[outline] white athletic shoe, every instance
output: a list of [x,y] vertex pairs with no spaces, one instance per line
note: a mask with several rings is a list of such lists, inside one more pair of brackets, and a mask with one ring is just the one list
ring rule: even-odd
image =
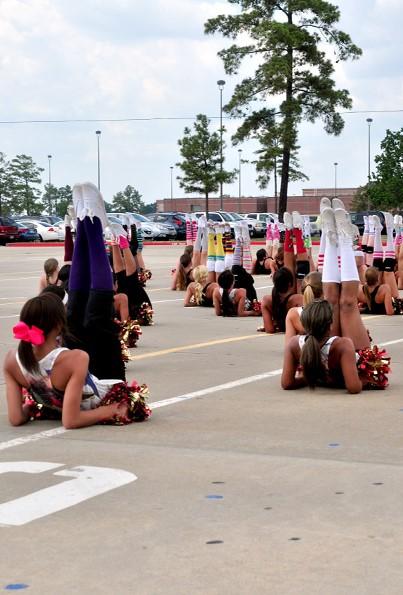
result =
[[327,197],[322,197],[321,201],[320,202],[320,213],[326,208],[331,208],[331,202],[329,198]]
[[334,214],[337,232],[338,235],[342,237],[349,237],[353,239],[355,235],[355,232],[351,223],[348,218],[345,210],[341,208],[334,209]]
[[97,187],[92,182],[86,182],[81,185],[84,207],[81,216],[78,214],[76,215],[81,219],[88,215],[92,220],[94,216],[99,218],[104,229],[109,226],[103,198]]
[[298,211],[293,211],[292,214],[292,218],[293,228],[301,229],[302,231],[303,227],[303,219],[301,215]]
[[293,219],[292,215],[288,212],[284,212],[283,217],[283,221],[286,229],[287,229],[291,230],[293,227]]
[[393,216],[391,213],[387,212],[382,212],[384,216],[385,220],[385,224],[386,228],[393,228],[394,220]]
[[85,217],[82,214],[84,210],[83,193],[82,188],[82,184],[77,183],[73,187],[72,191],[73,205],[73,209],[78,219],[82,219]]
[[321,223],[323,232],[332,244],[337,244],[337,232],[336,225],[335,214],[334,210],[330,207],[325,207],[321,212]]
[[375,228],[375,230],[382,230],[383,228],[383,226],[380,220],[379,216],[375,215],[373,215],[373,221]]
[[333,198],[332,201],[332,205],[333,209],[342,209],[345,211],[346,211],[344,203],[341,199],[337,198]]
[[127,238],[127,234],[122,225],[118,223],[108,223],[108,229],[110,233],[115,241],[119,241],[119,237],[122,236],[126,238]]

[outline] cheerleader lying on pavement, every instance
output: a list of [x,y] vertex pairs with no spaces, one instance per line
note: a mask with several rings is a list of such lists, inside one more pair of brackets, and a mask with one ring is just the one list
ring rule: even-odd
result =
[[[121,296],[126,296],[128,303],[129,315],[132,321],[136,320],[142,325],[151,325],[153,313],[151,301],[144,287],[144,284],[140,281],[137,264],[127,237],[127,234],[122,225],[113,223],[108,226],[114,238],[110,246],[112,257],[112,265],[116,282],[115,287],[116,292],[115,299],[115,307],[117,306],[116,301],[120,302],[125,299]],[[121,322],[128,319],[120,316]]]
[[213,300],[216,316],[238,316],[243,317],[260,315],[260,310],[254,310],[253,305],[247,298],[245,288],[240,288],[236,289],[234,286],[235,282],[235,278],[232,272],[227,270],[218,275],[218,286],[213,293]]
[[301,294],[295,294],[295,280],[291,271],[285,267],[281,267],[273,276],[273,282],[274,286],[271,295],[265,296],[262,301],[262,313],[264,326],[257,329],[260,332],[274,333],[275,332],[285,332],[285,324],[287,313],[291,308],[301,306],[303,299]]
[[[375,346],[371,350],[369,336],[364,326],[359,312],[357,298],[359,281],[352,243],[354,233],[345,211],[339,208],[335,209],[325,208],[321,215],[323,232],[327,233],[323,272],[323,283],[325,300],[316,301],[304,308],[301,314],[301,321],[306,334],[293,337],[286,345],[282,378],[282,387],[287,390],[305,386],[314,387],[319,384],[327,386],[345,386],[349,393],[359,393],[363,388],[384,389],[388,385],[387,374],[389,370],[390,358]],[[340,251],[340,270],[337,255]]]
[[[68,311],[69,331],[73,331],[86,350],[70,349],[60,346],[60,339],[67,338],[65,309],[59,297],[50,293],[45,293],[31,299],[23,306],[20,316],[20,321],[14,328],[14,337],[20,340],[17,352],[12,350],[7,354],[4,365],[9,420],[12,425],[20,425],[34,418],[61,418],[64,426],[70,429],[92,425],[99,422],[121,424],[144,420],[151,414],[145,403],[147,388],[133,383],[129,385],[123,381],[125,375],[116,328],[111,316],[113,301],[112,276],[103,241],[102,223],[106,224],[102,198],[95,186],[86,184],[74,187],[75,208],[79,219],[71,272]],[[90,373],[88,369],[92,371],[99,370],[98,377]]]
[[366,283],[360,287],[358,294],[358,299],[364,306],[364,311],[371,314],[394,315],[395,311],[393,304],[391,290],[388,284],[380,282],[380,274],[378,269],[374,267],[369,267],[365,273],[365,279]]
[[213,307],[213,291],[219,287],[217,283],[213,282],[208,282],[208,277],[209,273],[207,267],[203,265],[199,265],[193,269],[193,276],[195,280],[188,285],[184,300],[184,306],[194,306]]

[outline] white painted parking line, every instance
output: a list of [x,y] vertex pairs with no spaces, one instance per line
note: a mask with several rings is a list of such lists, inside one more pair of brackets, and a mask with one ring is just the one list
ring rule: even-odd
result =
[[19,314],[13,314],[15,315],[0,316],[0,319],[4,319],[17,318],[19,317]]
[[158,303],[162,303],[175,302],[182,301],[185,299],[182,297],[180,298],[171,299],[165,300],[160,300],[154,301],[153,299],[153,305]]
[[228,390],[251,383],[280,375],[283,369],[278,369],[272,371],[252,376],[242,378],[237,380],[203,389],[161,401],[150,403],[150,407],[154,409],[167,406],[195,398],[221,391]]

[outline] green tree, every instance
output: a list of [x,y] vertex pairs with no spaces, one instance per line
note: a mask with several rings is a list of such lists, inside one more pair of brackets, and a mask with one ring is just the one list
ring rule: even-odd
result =
[[156,202],[151,203],[145,204],[144,205],[144,206],[140,212],[142,214],[146,215],[150,213],[154,213],[156,210]]
[[37,165],[30,156],[22,154],[12,159],[10,165],[10,172],[12,195],[11,207],[14,213],[20,213],[24,210],[28,215],[39,214],[42,210],[43,206],[40,202],[41,190],[37,187],[41,182],[41,174],[44,170]]
[[376,171],[371,180],[367,190],[369,197],[369,203],[371,208],[387,210],[393,208],[401,208],[403,203],[403,127],[395,132],[387,130],[386,135],[381,144],[381,153],[375,157]]
[[[187,126],[184,130],[184,137],[177,141],[180,147],[180,151],[183,161],[176,164],[183,172],[183,176],[178,176],[180,187],[184,189],[186,193],[199,193],[205,195],[206,205],[205,209],[208,214],[208,200],[211,193],[219,191],[220,183],[230,183],[234,180],[237,170],[229,171],[221,170],[221,140],[220,133],[221,131],[210,133],[209,128],[210,121],[204,114],[198,114],[194,126],[194,134]],[[225,145],[223,142],[223,150]]]
[[56,214],[57,210],[59,195],[59,189],[52,184],[45,184],[45,190],[42,196],[42,203],[44,208],[48,214]]
[[125,189],[121,191],[114,195],[112,205],[112,212],[134,212],[138,213],[142,209],[144,205],[141,194],[132,185],[127,185]]
[[55,214],[63,218],[67,212],[68,205],[72,204],[72,189],[69,185],[57,188],[57,201],[55,205]]
[[8,215],[11,211],[11,206],[10,206],[12,194],[11,186],[10,171],[10,164],[6,157],[4,153],[0,152],[0,215]]
[[[224,108],[231,116],[244,118],[244,124],[253,119],[257,131],[260,118],[262,132],[267,128],[267,109],[262,102],[279,96],[279,106],[271,110],[276,137],[278,136],[281,149],[281,179],[279,212],[281,217],[286,209],[291,159],[297,148],[298,126],[303,120],[313,122],[319,118],[323,118],[325,131],[330,134],[339,135],[345,123],[337,110],[351,108],[352,102],[347,90],[337,90],[333,79],[334,67],[326,52],[332,45],[336,61],[358,58],[362,52],[351,40],[350,36],[336,27],[340,17],[339,8],[324,0],[228,0],[230,4],[240,5],[240,14],[222,15],[209,19],[205,25],[205,31],[208,35],[219,31],[225,37],[236,40],[238,36],[247,36],[250,42],[243,45],[234,44],[219,52],[227,75],[237,74],[245,58],[253,58],[259,62],[254,75],[246,78],[236,85],[232,98]],[[237,132],[236,140],[242,140],[242,135]],[[245,138],[249,132],[246,125]],[[258,101],[257,109],[252,110]],[[272,150],[270,143],[267,148]]]

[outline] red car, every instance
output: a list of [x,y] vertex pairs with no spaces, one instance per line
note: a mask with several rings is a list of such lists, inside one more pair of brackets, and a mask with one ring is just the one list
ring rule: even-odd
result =
[[14,221],[7,217],[0,217],[0,244],[4,245],[8,242],[17,240],[19,235],[18,228]]

